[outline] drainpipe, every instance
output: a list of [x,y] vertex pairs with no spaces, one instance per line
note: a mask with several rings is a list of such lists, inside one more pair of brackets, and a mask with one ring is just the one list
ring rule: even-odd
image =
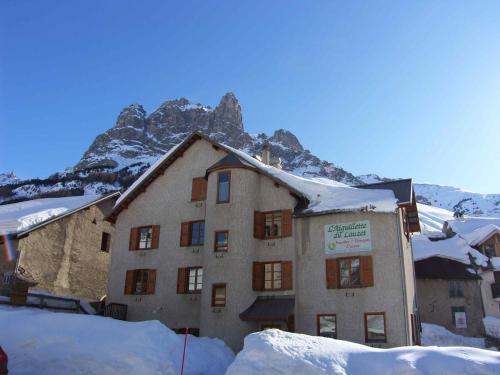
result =
[[412,345],[411,344],[410,337],[408,330],[408,317],[407,296],[406,283],[404,269],[404,264],[402,240],[402,236],[400,224],[400,213],[399,208],[396,210],[397,216],[396,225],[397,229],[399,250],[400,262],[401,286],[403,294],[404,310],[405,319],[404,320],[405,324],[404,324],[406,340],[408,346]]

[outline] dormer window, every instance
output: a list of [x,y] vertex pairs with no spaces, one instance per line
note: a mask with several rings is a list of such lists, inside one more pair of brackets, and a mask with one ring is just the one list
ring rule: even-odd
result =
[[228,203],[230,200],[230,183],[231,175],[229,171],[225,172],[219,172],[218,174],[217,197],[217,203]]

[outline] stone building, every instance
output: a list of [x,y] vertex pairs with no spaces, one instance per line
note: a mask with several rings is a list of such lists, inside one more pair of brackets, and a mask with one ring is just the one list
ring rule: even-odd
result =
[[36,288],[60,295],[69,295],[95,301],[106,295],[108,270],[110,261],[110,248],[114,230],[113,225],[104,219],[110,212],[119,194],[115,193],[100,197],[91,195],[71,197],[39,199],[0,206],[0,222],[1,244],[4,250],[0,257],[0,290],[8,292],[10,285],[18,278],[29,280],[31,284],[36,284]]
[[127,304],[129,320],[159,319],[172,329],[189,329],[192,333],[221,338],[236,351],[242,348],[244,335],[270,327],[313,335],[327,336],[380,347],[410,345],[419,339],[414,317],[416,313],[413,263],[410,239],[411,231],[418,227],[418,218],[410,224],[405,205],[414,210],[411,180],[407,180],[399,199],[390,187],[360,189],[351,187],[330,180],[302,178],[280,170],[266,148],[261,156],[255,157],[210,140],[201,134],[193,133],[183,142],[169,151],[119,198],[108,220],[116,222],[108,289],[109,302]]

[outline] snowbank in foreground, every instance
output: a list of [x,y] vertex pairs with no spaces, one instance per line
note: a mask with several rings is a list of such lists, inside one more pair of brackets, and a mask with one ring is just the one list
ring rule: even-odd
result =
[[[9,375],[100,374],[167,374],[180,374],[184,335],[177,335],[158,321],[126,322],[95,316],[59,313],[23,308],[0,308],[0,344],[9,355]],[[188,347],[185,374],[200,374],[215,375],[223,374],[235,356],[221,340],[188,336]]]
[[470,337],[458,335],[451,332],[442,326],[428,323],[422,323],[422,331],[421,340],[423,346],[460,346],[480,348],[485,348],[485,339],[480,337]]
[[500,374],[500,353],[473,348],[455,347],[440,348],[436,347],[405,347],[390,349],[378,349],[344,341],[285,332],[277,330],[267,330],[262,332],[252,334],[246,337],[244,347],[228,370],[226,375],[257,375],[306,374],[311,375],[322,374],[347,374],[351,375],[380,374],[420,374],[432,375],[463,374],[479,375]]

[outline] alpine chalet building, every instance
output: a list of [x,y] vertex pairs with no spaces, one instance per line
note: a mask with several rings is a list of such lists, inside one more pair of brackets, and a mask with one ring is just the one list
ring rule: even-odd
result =
[[108,219],[116,223],[108,288],[108,302],[128,305],[128,320],[158,319],[171,328],[222,339],[235,350],[241,350],[246,334],[268,328],[274,328],[306,334],[327,336],[380,347],[410,345],[418,341],[414,276],[410,237],[419,227],[412,187],[410,180],[378,187],[369,186],[354,188],[322,178],[309,179],[292,175],[273,165],[267,148],[259,158],[212,141],[200,133],[194,133],[159,160],[120,197]]

